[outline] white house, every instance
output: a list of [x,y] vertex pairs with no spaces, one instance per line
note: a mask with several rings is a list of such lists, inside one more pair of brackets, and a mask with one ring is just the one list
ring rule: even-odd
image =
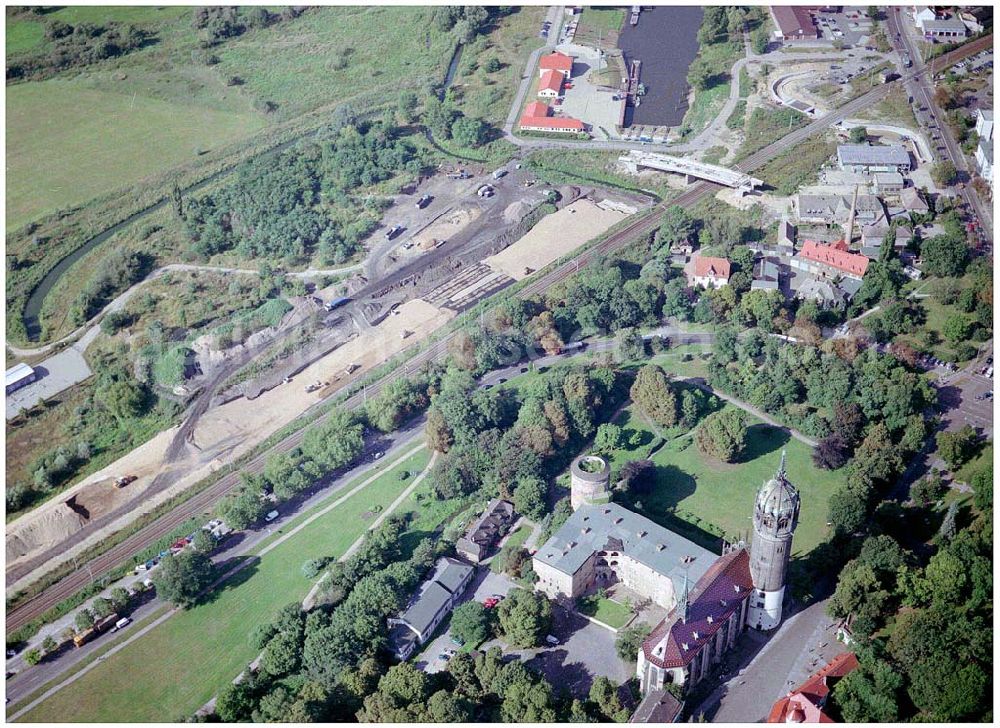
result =
[[914,19],[915,25],[918,29],[923,30],[925,21],[932,21],[936,20],[937,16],[934,10],[927,6],[914,6]]

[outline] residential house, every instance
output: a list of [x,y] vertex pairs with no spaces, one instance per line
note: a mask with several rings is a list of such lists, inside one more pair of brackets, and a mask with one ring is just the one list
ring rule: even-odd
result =
[[509,501],[498,499],[492,499],[481,516],[476,520],[465,534],[456,543],[456,552],[473,563],[478,563],[484,559],[495,545],[507,532],[516,518],[513,504]]
[[541,58],[539,62],[539,77],[544,76],[546,72],[551,71],[558,73],[568,80],[571,75],[573,64],[573,57],[560,52],[554,52]]
[[805,301],[812,300],[823,309],[840,308],[845,307],[850,300],[850,295],[840,287],[827,279],[810,277],[800,284],[795,292],[795,297]]
[[432,577],[422,584],[417,594],[410,602],[406,610],[398,617],[388,619],[390,648],[397,659],[407,660],[416,649],[428,640],[441,622],[450,612],[473,577],[475,569],[463,561],[448,557],[438,559]]
[[837,147],[838,166],[843,170],[864,174],[871,174],[877,172],[907,172],[911,170],[911,163],[910,156],[907,150],[900,145],[842,144]]
[[[861,254],[867,257],[875,259],[879,258],[881,254],[881,247],[890,228],[890,226],[883,224],[862,227]],[[895,250],[904,250],[912,239],[912,234],[906,226],[898,226],[894,228],[895,240],[893,246]]]
[[728,284],[731,273],[731,265],[727,259],[703,255],[696,253],[687,264],[684,269],[688,284],[692,287],[701,286],[705,288],[720,288]]
[[825,723],[836,722],[824,710],[831,691],[838,681],[858,668],[859,662],[853,652],[847,652],[834,657],[831,661],[784,697],[775,702],[767,718],[767,723]]
[[924,214],[930,211],[929,205],[916,188],[906,188],[899,194],[900,203],[907,213]]
[[630,718],[629,723],[671,723],[678,722],[684,704],[664,689],[653,690],[646,694]]
[[564,78],[564,76],[558,72],[553,70],[549,70],[544,72],[540,78],[537,95],[543,98],[555,98],[561,95]]

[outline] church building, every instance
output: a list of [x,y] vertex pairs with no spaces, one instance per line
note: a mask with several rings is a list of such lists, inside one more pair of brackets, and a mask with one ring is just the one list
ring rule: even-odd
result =
[[711,666],[719,662],[747,626],[767,631],[780,625],[788,562],[800,506],[799,494],[786,477],[784,452],[777,473],[758,490],[753,515],[753,538],[749,548],[743,543],[727,546],[722,554],[697,580],[691,590],[685,585],[672,610],[653,630],[643,643],[637,657],[637,674],[644,694],[663,689],[666,684],[693,685],[706,676]]

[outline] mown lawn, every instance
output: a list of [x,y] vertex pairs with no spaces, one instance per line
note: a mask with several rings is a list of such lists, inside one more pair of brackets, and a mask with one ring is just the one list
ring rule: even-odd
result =
[[623,604],[595,594],[577,599],[577,609],[580,613],[593,618],[616,629],[622,628],[632,616],[632,611]]
[[244,138],[266,125],[263,116],[253,113],[234,113],[164,101],[139,95],[127,95],[86,88],[81,81],[56,79],[8,86],[6,103],[7,119],[7,195],[6,208],[8,228],[17,227],[48,212],[79,204],[108,191],[134,183],[165,168],[192,161],[202,152]]
[[[25,715],[25,722],[72,721],[87,722],[171,722],[191,715],[257,655],[247,638],[254,626],[272,618],[283,605],[302,599],[312,585],[299,570],[306,559],[341,554],[372,524],[376,506],[387,507],[413,480],[399,480],[399,471],[420,472],[430,457],[424,449],[386,473],[332,511],[314,521],[301,532],[268,553],[254,566],[250,566],[214,593],[207,602],[170,619]],[[430,529],[435,516],[427,514],[434,509],[418,506],[415,493],[398,511],[415,510],[412,529]],[[360,483],[367,476],[360,476],[341,493]],[[308,514],[284,527],[291,528]]]
[[[651,457],[657,469],[656,485],[650,493],[626,497],[627,505],[667,527],[682,533],[709,548],[716,547],[720,536],[733,539],[750,529],[754,496],[761,485],[773,476],[778,466],[782,449],[787,451],[787,477],[799,489],[802,504],[799,523],[793,543],[793,557],[806,555],[827,537],[827,501],[830,493],[843,482],[843,472],[820,470],[812,464],[810,447],[794,439],[781,430],[749,417],[747,446],[739,463],[727,464],[703,455],[695,445],[692,432],[672,439]],[[627,461],[643,457],[644,453],[615,452],[611,457],[612,469],[618,469]],[[623,426],[653,434],[629,408]]]

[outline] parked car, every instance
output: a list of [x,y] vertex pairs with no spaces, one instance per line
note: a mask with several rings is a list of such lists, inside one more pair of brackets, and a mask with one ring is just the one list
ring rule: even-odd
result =
[[117,631],[121,629],[130,624],[132,620],[128,617],[123,617],[116,622],[112,630],[113,631]]
[[545,637],[546,642],[551,645],[555,645],[559,644],[559,640],[554,636],[550,634]]
[[403,230],[403,226],[395,225],[388,230],[385,234],[385,237],[387,240],[391,240],[397,236]]
[[279,515],[279,510],[271,510],[265,517],[265,521],[270,522],[274,521]]
[[415,204],[418,209],[422,209],[428,205],[433,199],[431,195],[426,194],[419,198],[419,199]]

